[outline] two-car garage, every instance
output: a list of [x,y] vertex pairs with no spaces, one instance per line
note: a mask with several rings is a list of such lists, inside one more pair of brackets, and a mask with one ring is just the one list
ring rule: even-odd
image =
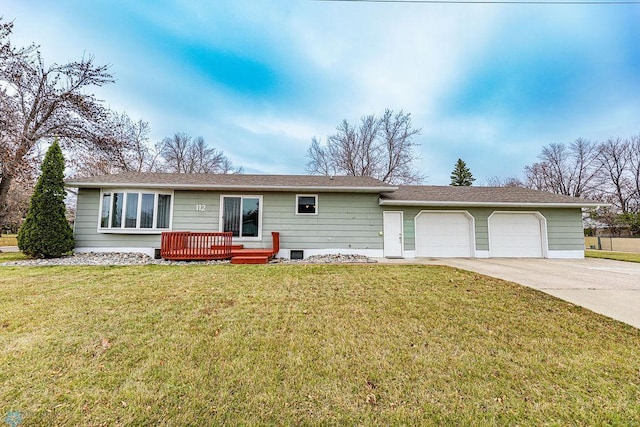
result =
[[[397,256],[418,257],[470,257],[483,258],[502,257],[525,258],[584,258],[584,238],[582,212],[583,208],[595,208],[601,204],[584,199],[519,187],[493,187],[451,186],[399,186],[397,190],[381,195],[379,204],[384,212],[395,211],[404,216],[401,242],[406,253]],[[386,240],[397,242],[384,234]]]
[[[455,211],[429,210],[422,210],[415,218],[415,248],[417,257],[473,257],[478,256],[476,249],[475,217],[465,210]],[[487,217],[487,227],[489,251],[487,257],[521,257],[536,258],[547,257],[546,220],[539,212],[520,212],[494,211]]]

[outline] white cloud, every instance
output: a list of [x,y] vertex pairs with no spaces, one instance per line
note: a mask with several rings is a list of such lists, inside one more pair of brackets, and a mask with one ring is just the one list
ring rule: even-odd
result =
[[309,141],[317,130],[319,125],[307,122],[303,119],[295,120],[289,120],[273,116],[264,116],[241,116],[234,119],[236,125],[256,135],[268,135],[284,137],[288,139]]
[[[91,2],[72,10],[56,3],[9,0],[4,12],[6,20],[16,18],[13,40],[23,45],[33,41],[41,44],[46,62],[77,60],[83,52],[96,55],[96,63],[112,63],[119,82],[97,91],[112,107],[149,121],[155,140],[180,130],[203,137],[249,171],[303,173],[304,154],[312,136],[327,137],[342,118],[355,122],[364,114],[384,112],[385,107],[412,113],[414,126],[423,128],[421,164],[431,183],[445,183],[456,159],[462,156],[477,177],[518,173],[523,165],[532,162],[543,144],[570,141],[578,137],[599,138],[637,133],[640,110],[635,99],[640,87],[636,68],[623,69],[632,52],[640,64],[637,45],[629,45],[629,30],[618,29],[619,9],[588,7],[525,7],[521,5],[445,5],[292,1],[169,1],[158,4],[127,2],[101,5],[104,17],[96,13]],[[569,92],[571,99],[561,99],[549,109],[540,108],[527,114],[496,104],[457,111],[452,98],[467,95],[459,92],[477,82],[477,66],[492,67],[500,57],[534,65],[536,56],[558,43],[588,65],[584,71],[592,85]],[[179,62],[164,50],[164,41],[233,53],[261,64],[276,77],[272,92],[261,94],[234,93],[234,87],[224,87],[205,71],[196,72],[185,57]]]

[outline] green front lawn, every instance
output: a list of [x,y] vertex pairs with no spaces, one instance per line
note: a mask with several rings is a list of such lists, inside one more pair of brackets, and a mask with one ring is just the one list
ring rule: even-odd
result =
[[611,251],[593,250],[585,250],[585,256],[592,258],[600,258],[632,262],[640,262],[640,253],[616,252]]
[[22,416],[26,425],[112,425],[116,424],[229,425],[281,424],[412,425],[640,425],[640,331],[528,288],[447,267],[408,265],[298,265],[226,266],[76,267],[0,267],[0,418]]
[[20,252],[0,252],[0,263],[12,261],[18,261],[32,259]]

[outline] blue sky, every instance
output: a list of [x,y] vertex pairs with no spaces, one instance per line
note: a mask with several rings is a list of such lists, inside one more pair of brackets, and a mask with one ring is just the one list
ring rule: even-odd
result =
[[313,135],[325,140],[343,118],[356,123],[361,116],[390,108],[411,113],[414,125],[421,128],[418,168],[427,176],[426,184],[447,184],[456,159],[463,158],[481,185],[491,176],[520,176],[523,167],[534,162],[543,145],[583,138],[598,140],[613,136],[626,137],[640,133],[640,5],[411,4],[403,3],[326,2],[307,0],[126,1],[4,0],[1,15],[15,23],[13,41],[17,44],[39,43],[46,63],[71,61],[90,54],[101,64],[108,63],[118,82],[96,92],[110,108],[150,122],[154,142],[181,130],[222,150],[248,173],[305,173],[306,151]]

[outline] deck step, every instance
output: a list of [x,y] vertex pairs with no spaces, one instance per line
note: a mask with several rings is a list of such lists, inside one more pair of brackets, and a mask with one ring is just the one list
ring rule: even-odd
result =
[[232,250],[231,254],[233,258],[234,257],[268,257],[270,258],[274,256],[271,250],[257,249],[243,249],[241,250]]
[[[233,250],[237,251],[240,250],[244,250],[244,245],[240,244],[238,245],[231,245],[231,249],[233,252]],[[220,250],[224,248],[223,246],[216,245],[212,245],[211,248],[212,250],[216,250],[216,249]]]
[[234,256],[231,260],[231,264],[268,264],[269,256]]

